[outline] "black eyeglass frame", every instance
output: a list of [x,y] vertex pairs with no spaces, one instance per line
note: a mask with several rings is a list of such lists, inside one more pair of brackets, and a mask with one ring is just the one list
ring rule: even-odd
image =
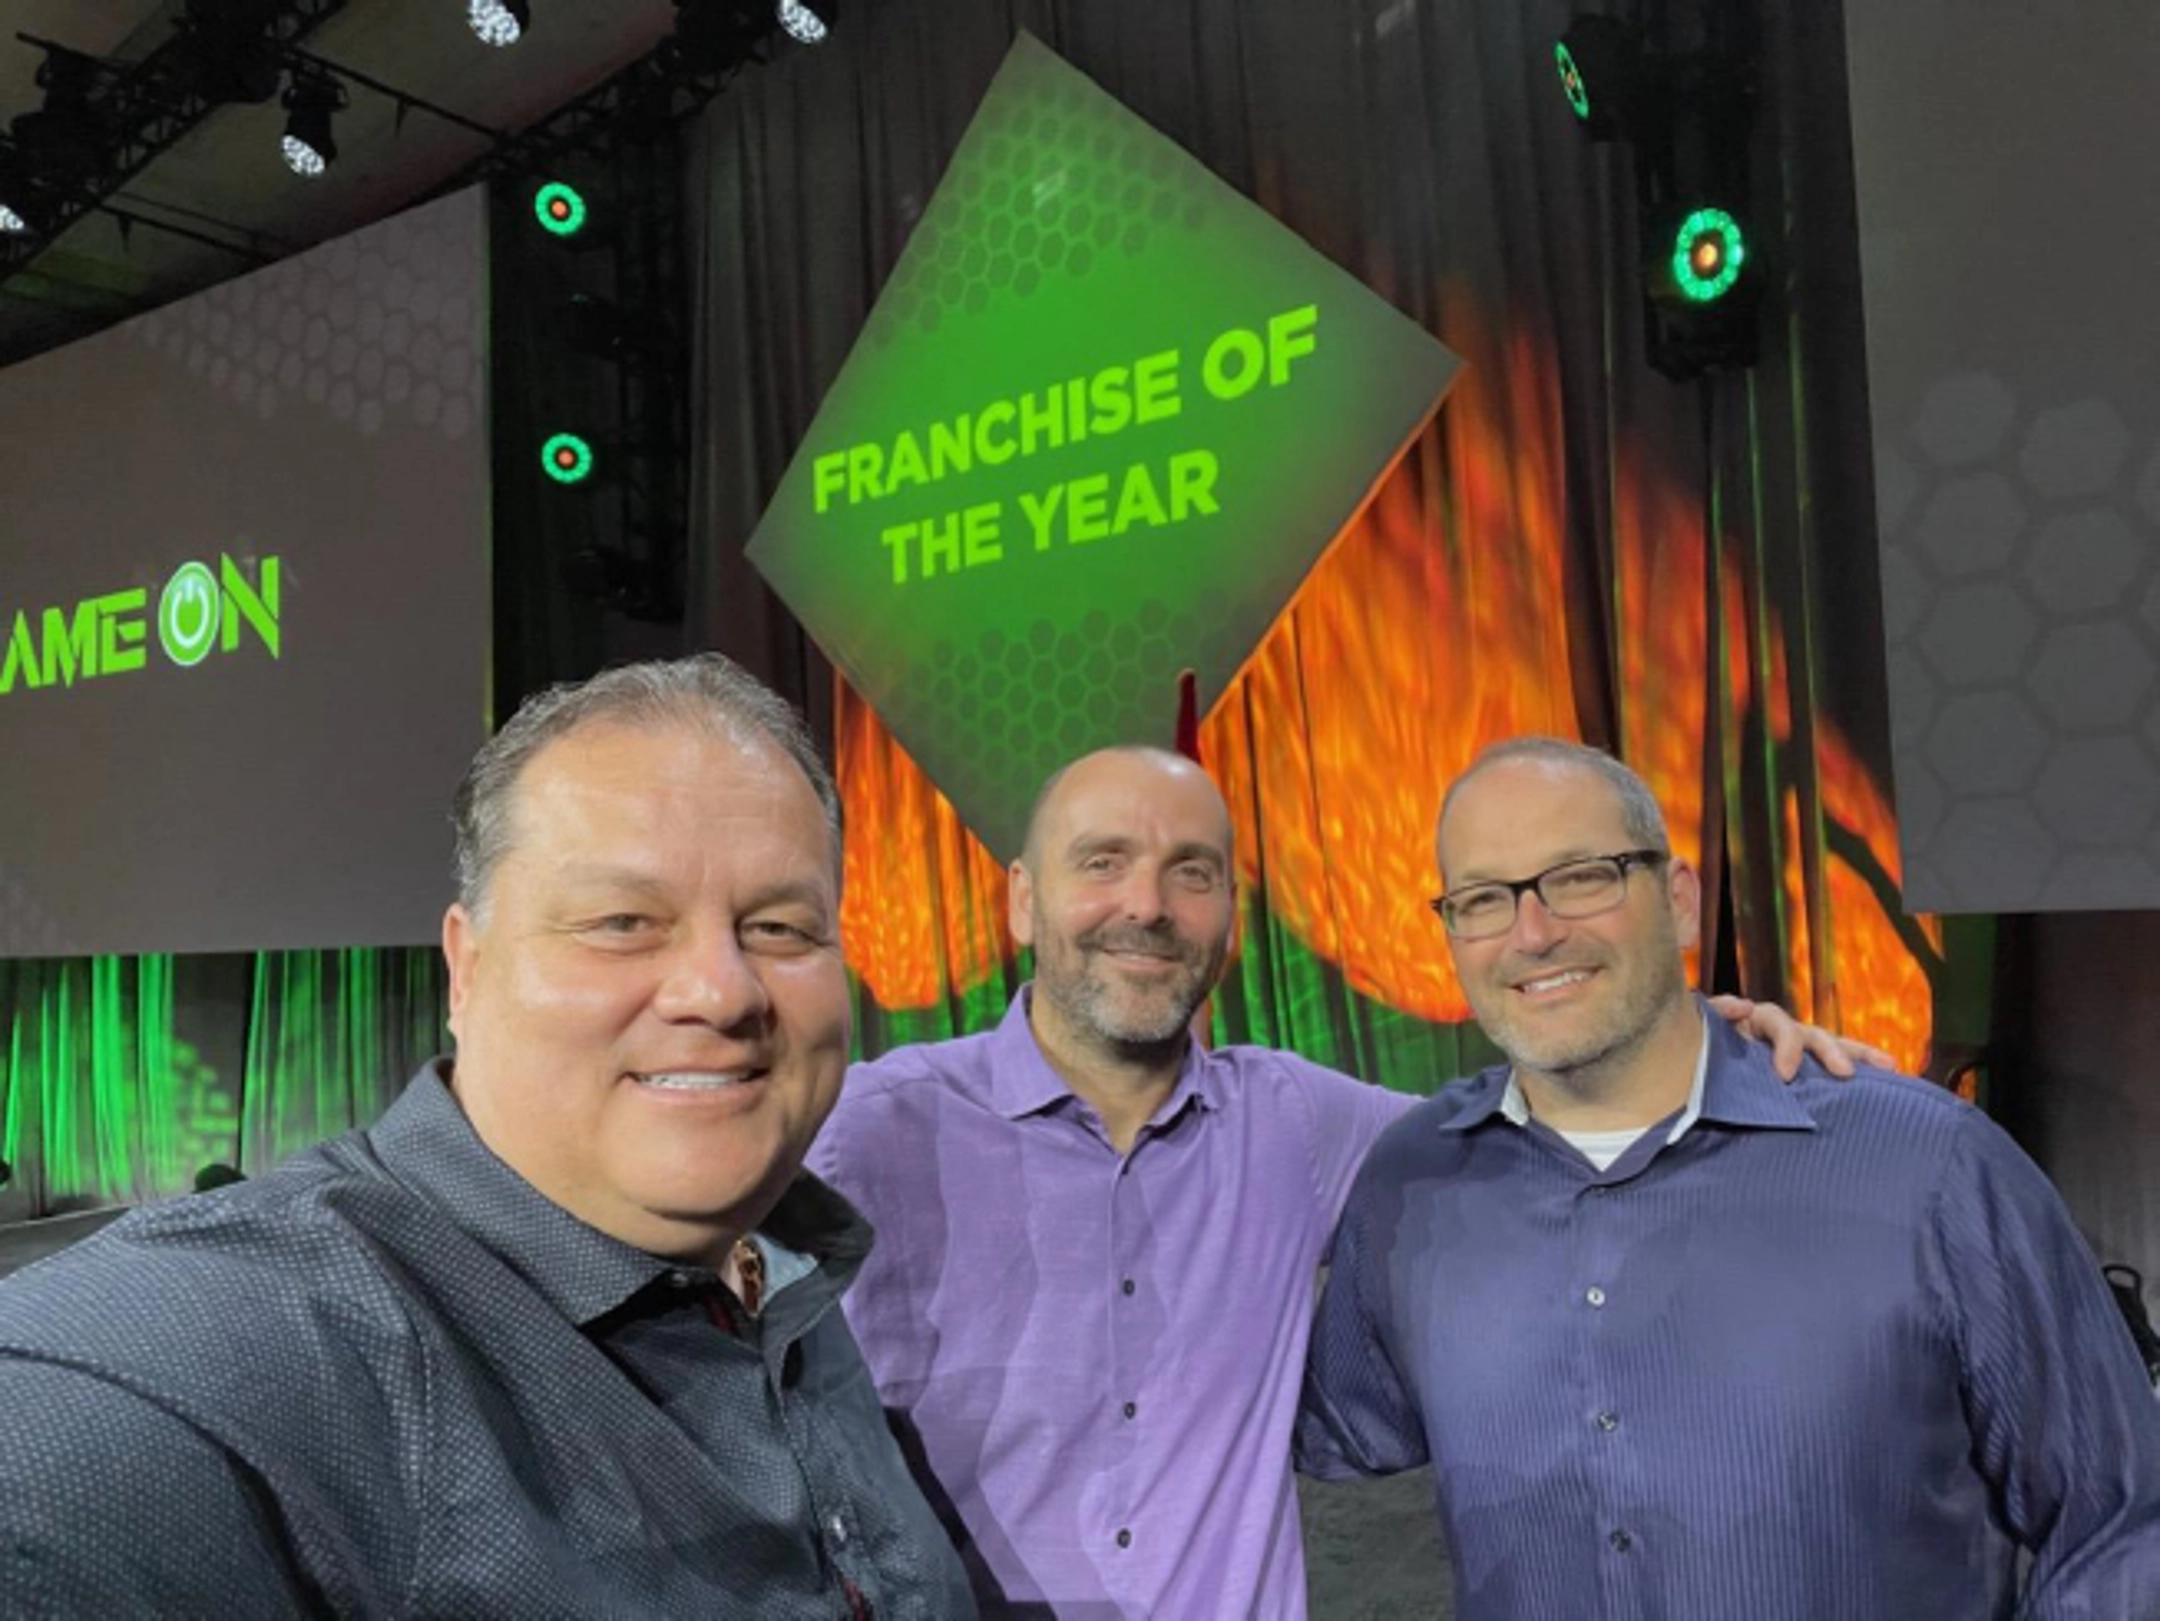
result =
[[[1670,859],[1670,851],[1643,848],[1626,851],[1569,858],[1522,880],[1481,880],[1433,898],[1428,903],[1450,934],[1462,939],[1450,915],[1449,904],[1468,892],[1502,889],[1510,892],[1511,908],[1505,923],[1491,934],[1471,937],[1479,939],[1494,938],[1513,926],[1524,892],[1536,892],[1541,904],[1554,916],[1573,921],[1596,916],[1615,909],[1625,901],[1628,875],[1637,867],[1648,869]],[[1617,867],[1620,885],[1619,900],[1586,913],[1566,914],[1554,908],[1541,887],[1553,874],[1596,863],[1610,863]]]

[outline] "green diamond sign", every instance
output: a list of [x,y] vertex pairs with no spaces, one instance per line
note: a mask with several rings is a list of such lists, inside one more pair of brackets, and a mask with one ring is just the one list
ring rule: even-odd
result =
[[748,548],[753,562],[974,830],[1001,860],[1016,855],[1033,792],[1054,767],[1105,743],[1172,740],[1180,670],[1193,669],[1203,710],[1221,694],[1313,567],[1435,410],[1459,363],[1440,343],[1025,33],[1004,62]]

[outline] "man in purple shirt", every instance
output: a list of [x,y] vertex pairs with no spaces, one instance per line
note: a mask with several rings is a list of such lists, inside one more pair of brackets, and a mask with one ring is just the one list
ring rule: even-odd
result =
[[[1266,1048],[1202,1049],[1188,1031],[1227,958],[1236,907],[1230,825],[1223,799],[1197,766],[1160,750],[1116,749],[1082,758],[1044,786],[1011,879],[1011,929],[1035,953],[1036,975],[995,1032],[899,1051],[855,1068],[808,1162],[870,1217],[878,1240],[845,1305],[886,1406],[968,1564],[986,1612],[1060,1617],[1299,1618],[1306,1603],[1289,1443],[1317,1276],[1354,1172],[1377,1135],[1415,1101]],[[1796,1066],[1801,1031],[1771,1008],[1757,1016]]]
[[1315,1336],[1299,1461],[1326,1477],[1432,1465],[1464,1621],[1734,1617],[1778,1621],[2151,1621],[2160,1615],[2160,1410],[2094,1261],[2044,1177],[1984,1115],[1937,1088],[1880,1072],[1835,1087],[1811,1069],[1786,1087],[1687,992],[1681,952],[1696,936],[1700,889],[1640,779],[1607,756],[1553,739],[1522,739],[1487,752],[1451,789],[1440,818],[1441,912],[1461,981],[1484,1029],[1513,1060],[1420,1105],[1383,1134],[1350,1195]]

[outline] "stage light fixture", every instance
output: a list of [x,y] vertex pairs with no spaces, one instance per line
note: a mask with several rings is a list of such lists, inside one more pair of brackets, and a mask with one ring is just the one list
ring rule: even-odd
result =
[[584,482],[593,474],[595,466],[594,452],[589,441],[573,432],[558,432],[549,437],[542,446],[541,457],[543,467],[550,478],[560,484],[573,485]]
[[1564,96],[1579,125],[1594,142],[1624,139],[1635,133],[1638,115],[1650,90],[1650,72],[1638,28],[1623,19],[1603,16],[1577,16],[1554,46],[1554,62]]
[[800,44],[813,45],[822,43],[829,35],[835,0],[820,0],[816,9],[800,0],[777,0],[776,15],[781,28]]
[[1745,235],[1738,221],[1725,209],[1704,206],[1691,211],[1681,223],[1671,241],[1669,266],[1674,290],[1681,299],[1693,304],[1708,304],[1727,296],[1738,282],[1748,258]]
[[774,31],[777,19],[773,0],[675,0],[677,15],[673,32],[663,47],[663,60],[674,70],[695,75],[724,73],[759,59],[761,42]]
[[337,149],[332,132],[333,115],[346,105],[346,94],[341,85],[326,76],[294,73],[282,101],[288,115],[280,146],[285,162],[294,173],[305,178],[319,178],[336,159]]
[[471,30],[483,42],[494,47],[506,47],[520,41],[531,27],[530,7],[526,0],[468,0],[467,19]]
[[277,0],[188,0],[182,22],[183,41],[176,55],[177,69],[187,86],[206,101],[216,104],[260,105],[277,99],[282,68],[280,47],[268,31],[278,12]]
[[1763,282],[1759,260],[1737,208],[1698,197],[1650,211],[1645,224],[1646,355],[1654,369],[1678,381],[1755,364],[1759,350],[1758,314]]
[[98,92],[113,72],[96,58],[57,46],[30,40],[46,53],[35,74],[35,84],[43,93],[41,106],[16,115],[10,126],[14,147],[35,165],[43,180],[77,180],[96,166],[110,138],[107,115]]
[[556,236],[566,238],[576,235],[587,223],[588,207],[581,193],[568,183],[557,181],[543,183],[536,191],[533,205],[535,217],[543,229]]
[[0,235],[34,235],[33,217],[41,215],[42,211],[33,201],[31,184],[23,166],[9,149],[0,146]]

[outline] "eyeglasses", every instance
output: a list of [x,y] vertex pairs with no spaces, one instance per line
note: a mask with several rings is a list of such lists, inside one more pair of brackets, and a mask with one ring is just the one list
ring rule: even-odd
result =
[[1452,935],[1459,940],[1482,940],[1506,933],[1514,923],[1522,893],[1534,891],[1544,908],[1556,918],[1577,921],[1615,909],[1625,900],[1627,875],[1633,867],[1651,868],[1668,858],[1668,852],[1641,849],[1614,854],[1566,861],[1522,880],[1479,882],[1449,892],[1429,902]]

